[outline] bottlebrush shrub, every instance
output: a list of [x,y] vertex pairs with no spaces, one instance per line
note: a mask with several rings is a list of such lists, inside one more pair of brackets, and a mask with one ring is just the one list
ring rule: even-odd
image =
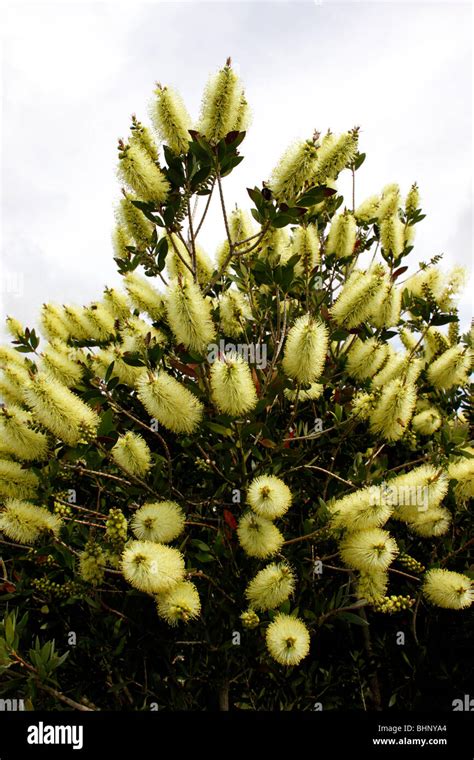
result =
[[[465,277],[459,267],[450,272],[438,268],[439,256],[409,268],[416,226],[423,218],[416,183],[404,195],[395,183],[359,204],[339,194],[338,179],[343,172],[355,175],[364,161],[357,127],[341,135],[315,133],[287,149],[268,180],[248,190],[253,208],[228,210],[223,191],[224,179],[239,165],[249,110],[241,82],[229,62],[208,83],[196,127],[176,91],[158,85],[151,106],[154,133],[133,117],[129,138],[119,142],[118,175],[121,185],[112,244],[124,289],[107,288],[100,299],[85,306],[44,304],[38,331],[8,318],[13,344],[0,347],[1,382],[0,526],[17,569],[29,561],[21,546],[43,547],[56,563],[55,583],[75,583],[76,599],[113,598],[114,610],[133,596],[153,614],[164,641],[183,640],[185,625],[208,652],[228,652],[236,633],[249,641],[247,660],[303,667],[318,655],[318,635],[331,616],[365,626],[368,612],[373,629],[384,614],[437,606],[459,611],[473,603],[461,525],[473,488],[474,458],[465,416],[471,359],[469,337],[459,335],[456,295]],[[225,237],[213,259],[198,241],[211,199],[220,206]]]

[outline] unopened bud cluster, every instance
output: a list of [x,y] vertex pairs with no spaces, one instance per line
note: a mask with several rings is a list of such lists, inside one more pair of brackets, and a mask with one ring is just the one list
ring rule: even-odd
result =
[[74,581],[68,581],[61,583],[53,581],[46,577],[42,578],[32,580],[32,584],[34,588],[45,596],[58,599],[66,599],[75,594],[79,593],[81,588],[79,584]]
[[126,518],[120,509],[113,508],[109,510],[108,517],[106,521],[106,536],[109,542],[115,546],[120,546],[124,544],[127,538],[127,528],[128,526]]
[[426,569],[424,565],[414,558],[407,554],[403,553],[398,558],[398,562],[411,571],[419,574],[424,573]]
[[415,602],[415,599],[409,596],[398,595],[384,596],[378,603],[374,605],[374,610],[386,614],[391,614],[405,610],[407,610],[411,608]]
[[250,609],[250,610],[243,612],[240,617],[244,628],[250,629],[254,629],[259,625],[260,621],[259,617],[254,610]]

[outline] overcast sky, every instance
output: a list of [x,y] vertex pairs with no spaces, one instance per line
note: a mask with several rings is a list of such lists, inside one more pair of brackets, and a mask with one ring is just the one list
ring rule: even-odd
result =
[[[225,184],[228,201],[247,204],[245,188],[267,179],[280,154],[294,138],[311,136],[313,129],[340,131],[361,125],[360,149],[368,155],[357,177],[357,201],[380,190],[387,182],[399,182],[404,193],[415,179],[420,186],[426,219],[418,226],[414,262],[445,252],[444,267],[460,262],[472,270],[472,132],[471,5],[467,3],[410,3],[264,2],[188,2],[108,3],[13,3],[1,5],[2,57],[0,276],[1,315],[9,313],[33,327],[43,301],[84,303],[100,296],[104,285],[118,282],[110,241],[114,202],[120,190],[115,178],[117,136],[126,136],[131,112],[145,121],[155,80],[179,88],[193,116],[198,114],[201,93],[208,76],[231,55],[245,83],[254,118],[243,148],[246,159]],[[211,254],[224,234],[215,214],[202,239]],[[471,312],[471,298],[467,289],[461,303],[463,327],[467,327]]]

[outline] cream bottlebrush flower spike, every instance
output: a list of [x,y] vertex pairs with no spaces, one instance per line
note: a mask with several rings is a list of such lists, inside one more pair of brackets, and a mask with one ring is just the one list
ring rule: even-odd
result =
[[237,530],[238,539],[243,549],[249,556],[264,559],[273,555],[279,552],[282,546],[284,540],[283,536],[273,523],[268,519],[259,516],[254,513],[249,511],[241,517]]
[[[61,383],[70,388],[79,384],[84,373],[86,358],[80,351],[72,349],[66,344],[58,340],[53,340],[42,353],[42,369],[50,374]],[[83,364],[79,361],[81,357]]]
[[129,143],[131,146],[135,146],[141,150],[155,163],[158,161],[158,148],[149,130],[138,120],[134,114],[132,116],[132,123],[130,133]]
[[125,320],[131,315],[128,298],[124,293],[116,289],[106,287],[104,291],[103,302],[106,308],[107,308],[116,320]]
[[436,568],[430,570],[426,573],[423,585],[423,593],[428,600],[437,606],[448,609],[464,609],[470,607],[474,599],[474,590],[472,582],[470,578],[462,574],[444,569]]
[[411,187],[406,197],[405,204],[405,212],[408,214],[412,214],[419,208],[420,200],[419,190],[418,186],[415,182]]
[[427,376],[430,383],[436,388],[447,390],[455,386],[463,385],[469,383],[469,374],[471,370],[472,360],[472,353],[470,349],[459,344],[451,347],[437,358],[429,367],[427,371]]
[[287,666],[297,665],[308,655],[310,647],[310,635],[308,629],[301,619],[285,614],[281,613],[275,617],[272,623],[268,626],[266,634],[266,642],[269,653],[279,664]]
[[285,388],[284,391],[284,396],[288,399],[293,402],[297,399],[300,402],[315,400],[321,396],[324,390],[324,385],[317,383],[311,383],[307,389],[297,389]]
[[287,149],[274,169],[270,179],[269,186],[277,199],[291,204],[304,189],[312,184],[316,168],[317,149],[313,141],[298,141]]
[[51,340],[58,339],[66,342],[69,338],[69,330],[65,322],[62,307],[56,304],[50,304],[43,304],[40,319],[40,324],[42,332]]
[[351,339],[351,343],[347,355],[347,371],[350,376],[360,380],[363,380],[372,377],[380,368],[387,356],[388,350],[388,346],[383,343],[379,343],[375,337],[363,341],[359,338]]
[[374,570],[369,572],[360,572],[356,586],[356,593],[358,598],[365,599],[371,604],[380,603],[386,594],[388,586],[388,573],[383,571],[378,571]]
[[94,302],[85,308],[85,315],[88,325],[88,337],[98,341],[107,341],[111,340],[115,332],[115,319],[105,305],[100,302]]
[[8,460],[0,459],[0,497],[17,497],[21,499],[35,497],[39,484],[38,476],[33,472],[22,468],[20,464],[16,462]]
[[372,195],[364,201],[355,209],[354,214],[357,221],[361,223],[367,223],[377,219],[378,217],[380,198],[376,195]]
[[395,214],[384,217],[380,224],[380,240],[384,254],[389,254],[395,258],[400,256],[404,248],[404,226],[396,212]]
[[164,314],[165,308],[165,301],[163,296],[159,291],[155,289],[150,280],[140,275],[136,272],[128,272],[123,279],[125,288],[134,307],[147,314],[155,321],[159,320]]
[[151,453],[144,439],[138,434],[128,431],[124,435],[120,436],[117,442],[111,450],[112,457],[116,464],[126,472],[132,476],[143,477],[149,470],[151,466]]
[[[228,224],[229,228],[230,238],[233,243],[237,243],[248,239],[255,235],[255,231],[252,219],[248,213],[236,207],[229,215]],[[216,256],[217,267],[218,271],[222,270],[230,252],[229,241],[226,239],[219,247]],[[255,241],[250,241],[246,244],[241,247],[244,249]]]
[[436,508],[427,511],[419,512],[413,519],[407,520],[407,525],[411,531],[423,537],[437,537],[446,534],[451,524],[452,518],[451,514],[446,508]]
[[396,541],[388,532],[380,528],[372,528],[367,530],[359,530],[348,534],[340,544],[339,549],[342,560],[348,567],[365,572],[380,571],[386,571],[398,553]]
[[395,506],[394,517],[406,521],[414,520],[423,511],[436,509],[441,503],[448,490],[448,478],[446,472],[432,465],[423,465],[386,481],[386,497]]
[[267,519],[273,520],[281,516],[287,512],[291,505],[292,501],[292,495],[290,490],[286,484],[279,478],[275,476],[269,476],[263,475],[256,478],[252,481],[248,489],[247,496],[247,502],[255,513]]
[[349,329],[354,328],[369,318],[378,309],[386,294],[386,285],[383,266],[376,265],[367,271],[355,270],[348,278],[335,302],[330,310],[336,323]]
[[388,217],[392,217],[398,214],[401,202],[400,199],[400,189],[397,183],[393,183],[385,186],[382,191],[379,207],[378,220],[381,222]]
[[213,401],[220,412],[234,416],[240,416],[248,412],[256,406],[258,399],[248,363],[236,354],[231,354],[213,362],[210,371],[210,381]]
[[237,290],[229,289],[223,295],[220,302],[220,322],[225,335],[234,338],[238,338],[243,335],[246,322],[252,317],[250,306],[245,295]]
[[380,328],[386,328],[394,326],[398,324],[400,318],[402,298],[402,289],[398,288],[394,285],[387,282],[387,287],[385,296],[379,308],[371,314],[370,319],[371,323]]
[[146,503],[135,512],[131,521],[131,528],[136,537],[140,540],[144,540],[162,543],[168,543],[172,541],[176,538],[183,532],[185,524],[185,514],[181,508],[177,503],[170,501]]
[[323,139],[317,155],[317,164],[314,179],[315,182],[319,183],[329,180],[335,180],[341,171],[353,161],[357,152],[358,142],[358,128],[355,128],[349,132],[344,133],[337,137],[329,133]]
[[181,97],[173,88],[163,87],[157,82],[155,97],[150,105],[150,116],[159,138],[177,155],[187,152],[191,138],[189,131],[192,126],[191,118]]
[[66,444],[73,446],[77,445],[84,437],[95,437],[99,423],[99,416],[77,396],[65,386],[60,383],[49,375],[44,373],[38,373],[33,383],[25,391],[25,398],[33,413],[36,420],[45,428]]
[[397,440],[402,437],[411,419],[416,402],[416,387],[411,383],[395,378],[385,386],[370,416],[370,427],[373,432],[380,435],[385,439],[389,441]]
[[135,193],[143,200],[161,204],[166,200],[169,190],[169,184],[160,168],[138,144],[125,144],[120,140],[119,145],[119,156],[118,177],[131,191]]
[[295,587],[295,575],[291,568],[285,563],[272,563],[260,571],[248,585],[245,594],[251,609],[262,611],[279,607],[282,603],[286,601],[294,591]]
[[442,425],[442,418],[438,411],[433,407],[421,411],[412,418],[412,426],[415,432],[422,435],[431,435]]
[[201,604],[198,591],[195,585],[189,581],[181,581],[174,586],[170,591],[157,595],[157,611],[159,616],[172,626],[175,626],[182,622],[186,623],[199,617],[201,610]]
[[0,512],[0,530],[12,540],[23,544],[34,544],[44,535],[49,533],[57,537],[63,522],[58,516],[50,513],[47,509],[13,498],[6,501],[4,510]]
[[224,67],[209,79],[205,89],[202,101],[200,120],[197,126],[198,131],[202,134],[211,145],[215,145],[230,132],[237,129],[237,124],[243,122],[243,104],[242,99],[243,91],[241,81],[231,67],[230,58]]
[[323,372],[328,346],[328,332],[326,326],[322,323],[314,320],[308,313],[298,318],[289,331],[286,341],[283,360],[283,369],[287,376],[301,383],[309,384],[316,381]]
[[5,452],[7,451],[12,456],[23,461],[42,461],[48,457],[48,439],[46,435],[39,431],[32,429],[31,425],[33,421],[32,415],[18,407],[14,406],[0,408],[0,438]]
[[293,234],[292,247],[292,253],[301,256],[294,269],[296,276],[303,276],[307,278],[315,267],[321,262],[320,245],[317,226],[314,224],[310,224],[306,227],[297,227]]
[[137,381],[137,396],[149,414],[168,429],[176,433],[191,433],[196,430],[203,416],[204,407],[194,394],[172,376],[162,371],[154,374],[146,374]]
[[125,259],[129,258],[130,254],[127,247],[131,247],[134,245],[134,241],[129,234],[127,229],[124,224],[116,224],[112,232],[111,239],[114,255],[116,259]]
[[370,486],[346,495],[328,505],[329,510],[332,516],[331,523],[332,528],[336,529],[343,528],[351,531],[356,530],[364,530],[383,526],[391,516],[394,508],[384,497],[383,490],[378,486]]
[[326,243],[326,254],[335,254],[337,259],[346,258],[353,255],[357,234],[357,225],[354,217],[349,211],[346,211],[333,217]]
[[[192,259],[191,254],[187,247],[175,234],[172,233],[165,238],[168,240],[168,252],[166,262],[167,271],[171,279],[175,279],[179,276],[193,279],[192,266]],[[208,255],[199,245],[195,245],[197,276],[198,281],[201,286],[207,285],[211,278],[213,267],[212,263]],[[186,262],[187,266],[182,262]]]
[[137,196],[125,193],[123,198],[119,202],[116,211],[116,217],[119,226],[124,225],[129,237],[133,238],[134,244],[139,247],[146,248],[150,243],[154,228],[152,224],[138,208],[131,202],[140,200]]
[[121,565],[122,572],[126,580],[133,586],[141,591],[152,594],[156,594],[169,591],[184,578],[185,566],[183,555],[177,550],[171,547],[148,541],[138,541],[132,540],[127,543],[122,556]]
[[145,371],[143,367],[135,367],[127,364],[123,359],[124,347],[115,346],[107,349],[103,349],[97,352],[93,358],[93,371],[103,378],[113,361],[114,364],[111,377],[117,377],[121,383],[131,388],[135,387],[139,379],[143,376]]
[[168,322],[177,341],[192,351],[203,352],[208,344],[214,340],[215,330],[211,314],[211,305],[203,296],[198,286],[190,280],[180,280],[179,278],[170,284],[166,304],[166,311]]

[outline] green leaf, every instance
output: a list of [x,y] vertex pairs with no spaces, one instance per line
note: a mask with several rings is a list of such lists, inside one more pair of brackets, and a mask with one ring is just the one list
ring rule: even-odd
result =
[[206,421],[205,424],[210,430],[221,435],[228,436],[232,436],[232,430],[229,428],[224,426],[217,423],[211,422]]
[[458,316],[453,314],[440,314],[434,316],[431,321],[431,325],[440,326],[445,324],[454,322],[458,322],[459,320]]
[[338,615],[339,618],[342,619],[351,624],[362,626],[368,626],[369,624],[368,622],[358,615],[350,612],[343,612]]
[[128,365],[136,367],[145,366],[147,365],[143,360],[138,353],[124,352],[122,357],[124,362]]

